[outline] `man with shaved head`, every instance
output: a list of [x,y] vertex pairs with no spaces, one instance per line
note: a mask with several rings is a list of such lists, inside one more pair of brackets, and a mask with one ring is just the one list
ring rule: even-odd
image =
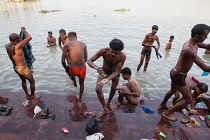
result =
[[[25,27],[21,27],[21,31],[25,34],[26,38],[22,41],[20,41],[20,36],[16,33],[14,33],[10,34],[9,38],[10,42],[9,44],[5,45],[5,47],[7,51],[8,55],[11,60],[13,64],[14,71],[17,73],[20,78],[22,82],[22,86],[24,91],[25,91],[26,97],[28,99],[39,99],[40,97],[40,95],[34,95],[35,89],[35,81],[31,72],[27,65],[26,61],[25,60],[24,55],[22,51],[22,49],[32,38],[28,32],[27,32]],[[31,94],[28,93],[26,82],[26,78],[29,81],[30,85]]]
[[[87,50],[86,44],[77,40],[77,37],[76,32],[69,32],[68,34],[68,38],[69,42],[65,43],[64,48],[63,46],[62,61],[61,59],[62,64],[68,74],[69,72],[74,80],[75,81],[74,77],[77,76],[79,79],[80,90],[79,93],[79,97],[78,99],[80,103],[82,99],[82,95],[84,90],[84,82],[86,75],[86,64],[85,64],[87,60],[88,55]],[[70,67],[67,67],[66,64],[65,59],[67,55],[69,55],[70,65]]]

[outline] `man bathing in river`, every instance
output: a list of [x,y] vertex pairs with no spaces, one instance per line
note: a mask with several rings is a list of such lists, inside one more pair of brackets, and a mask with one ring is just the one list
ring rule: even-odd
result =
[[[152,28],[152,32],[146,35],[142,43],[143,48],[142,49],[140,60],[140,62],[137,67],[137,70],[138,72],[143,64],[144,58],[145,60],[144,71],[146,71],[150,60],[152,48],[154,48],[156,52],[157,51],[158,51],[160,47],[160,44],[158,36],[156,34],[158,30],[158,26],[157,25],[153,25]],[[157,47],[153,45],[154,41],[156,41],[158,45],[158,48],[155,48]],[[145,58],[146,55],[146,60]]]
[[[10,43],[5,46],[6,49],[9,57],[13,64],[14,71],[17,73],[20,78],[22,82],[22,87],[26,95],[26,98],[29,99],[38,99],[42,96],[38,95],[34,96],[35,88],[35,81],[31,72],[29,68],[28,67],[23,54],[22,49],[32,38],[28,32],[27,32],[25,27],[21,27],[21,31],[25,34],[26,38],[22,41],[20,41],[20,37],[18,34],[14,33],[10,34],[9,37]],[[27,88],[26,79],[29,81],[30,85],[31,94],[29,94]]]
[[[98,96],[100,102],[104,110],[98,114],[98,118],[100,118],[105,115],[109,113],[111,111],[113,111],[113,108],[111,108],[110,103],[115,94],[116,88],[119,82],[120,74],[120,72],[123,66],[126,59],[126,55],[121,51],[124,49],[124,45],[122,41],[118,39],[114,38],[109,44],[110,47],[108,48],[103,48],[101,49],[88,60],[87,62],[90,67],[94,69],[99,73],[96,85],[96,92]],[[109,95],[108,101],[105,104],[104,96],[102,92],[102,88],[104,84],[108,84],[111,80],[112,81],[111,88]],[[95,61],[100,57],[103,57],[103,65],[104,66],[100,67],[93,63]]]
[[[63,48],[62,60],[62,64],[66,71],[67,72],[69,72],[74,80],[75,80],[75,76],[78,76],[79,80],[80,90],[80,94],[78,100],[79,98],[79,102],[81,102],[82,96],[84,89],[84,82],[86,74],[86,66],[85,64],[87,60],[88,55],[87,52],[86,44],[82,42],[78,41],[77,40],[77,36],[75,32],[71,32],[67,34],[69,35],[68,36],[69,42],[65,43],[64,47]],[[65,59],[68,53],[69,57],[70,63],[70,67],[67,67],[66,64]]]

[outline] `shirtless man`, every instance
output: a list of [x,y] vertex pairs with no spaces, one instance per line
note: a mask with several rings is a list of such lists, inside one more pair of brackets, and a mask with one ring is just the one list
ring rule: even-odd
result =
[[[116,89],[121,91],[118,93],[122,95],[122,99],[124,96],[127,100],[128,101],[132,104],[138,104],[140,100],[141,94],[140,86],[139,85],[137,81],[131,77],[131,72],[130,68],[126,67],[122,69],[121,72],[123,79],[128,81],[128,83],[123,83],[123,84],[122,88],[118,88]],[[124,102],[125,104],[127,103],[125,102]]]
[[173,39],[174,41],[174,36],[170,36],[170,38],[168,42],[167,41],[165,50],[170,50],[172,45]]
[[[190,110],[187,106],[186,108],[189,113],[197,114],[196,113],[196,111],[194,109],[195,101],[197,97],[201,94],[206,93],[208,90],[208,85],[205,83],[201,83],[196,79],[193,77],[188,76],[185,78],[185,82],[189,89],[191,93],[192,90],[192,92],[191,96],[192,96],[191,108]],[[181,99],[178,91],[179,90],[173,91],[174,92],[168,91],[166,94],[163,101],[162,102],[159,106],[166,109],[169,109],[166,105],[167,102],[170,97],[174,94],[175,96],[172,101],[173,105],[174,105],[181,100],[183,100],[183,96]]]
[[[60,49],[63,50],[63,49],[62,45],[66,45],[64,44],[70,41],[68,37],[66,35],[66,31],[64,29],[60,29],[59,32],[60,35],[58,39],[60,41],[58,41]],[[66,71],[67,74],[73,82],[73,84],[76,88],[77,86],[77,84],[73,75],[72,77],[69,72]],[[67,63],[67,67],[70,67],[70,60],[68,52],[67,53],[66,58],[65,59]]]
[[[26,38],[22,41],[20,41],[20,37],[18,34],[14,33],[10,34],[9,38],[10,42],[10,43],[5,46],[6,49],[9,57],[11,60],[13,64],[14,71],[17,73],[22,81],[22,85],[24,92],[25,90],[26,98],[29,99],[39,99],[40,97],[40,95],[34,95],[35,89],[35,81],[31,72],[29,68],[28,67],[23,54],[22,49],[32,38],[26,30],[26,28],[25,27],[21,27],[21,31],[25,34]],[[26,82],[26,78],[29,81],[30,85],[31,94],[28,93]]]
[[193,64],[194,63],[198,65],[201,69],[207,72],[210,72],[210,66],[207,66],[197,54],[197,50],[198,48],[197,44],[203,42],[207,37],[209,33],[210,29],[210,27],[204,24],[197,24],[192,28],[191,33],[191,38],[186,42],[184,44],[182,49],[177,63],[175,67],[171,70],[170,74],[171,80],[171,92],[173,92],[177,90],[181,93],[184,99],[177,103],[170,109],[163,113],[162,116],[172,121],[176,121],[177,119],[175,115],[172,115],[172,113],[187,106],[187,105],[191,103],[192,99],[192,97],[189,88],[186,84],[185,79]]
[[47,47],[56,45],[56,39],[53,35],[52,37],[52,32],[50,31],[49,30],[47,40],[48,44],[47,42]]
[[[148,70],[147,69],[147,67],[149,63],[152,49],[153,48],[156,50],[154,51],[158,51],[160,47],[160,44],[158,36],[156,34],[158,30],[158,26],[157,25],[153,25],[152,28],[152,32],[146,35],[142,43],[143,48],[141,53],[140,62],[137,67],[137,71],[139,71],[141,67],[143,64],[143,63],[145,56],[146,56],[144,68],[144,71]],[[153,45],[154,41],[156,41],[158,45],[158,48],[155,48],[157,47]]]
[[[126,59],[126,55],[121,51],[124,49],[124,45],[122,41],[118,39],[114,38],[109,44],[110,47],[108,48],[103,48],[101,49],[88,60],[87,62],[90,67],[94,69],[99,73],[96,85],[96,92],[98,96],[100,102],[104,110],[104,111],[99,113],[98,116],[98,118],[100,118],[106,114],[113,110],[110,105],[110,103],[115,94],[116,88],[119,82],[121,68],[122,68],[124,63]],[[107,103],[105,103],[104,96],[102,92],[102,88],[104,84],[108,84],[110,81],[111,80],[112,81],[111,88],[109,95],[109,99],[108,99]],[[93,63],[95,61],[100,57],[103,57],[103,65],[104,66],[100,67]]]
[[[82,42],[78,41],[77,40],[77,36],[75,32],[71,32],[67,34],[69,35],[68,36],[69,42],[65,43],[64,47],[63,48],[62,60],[62,64],[66,71],[70,73],[72,77],[77,76],[78,76],[79,80],[80,90],[80,94],[78,100],[79,98],[79,102],[81,102],[82,96],[84,89],[84,82],[86,74],[86,66],[85,64],[87,60],[88,55],[87,52],[86,44]],[[65,59],[67,55],[68,54],[69,54],[70,66],[71,67],[67,67],[66,64]]]
[[[66,35],[66,31],[64,29],[60,29],[59,32],[60,35],[58,39],[58,44],[61,50],[63,50],[62,45],[63,43],[63,45],[70,40],[68,38]],[[61,45],[61,43],[62,43],[62,44]]]

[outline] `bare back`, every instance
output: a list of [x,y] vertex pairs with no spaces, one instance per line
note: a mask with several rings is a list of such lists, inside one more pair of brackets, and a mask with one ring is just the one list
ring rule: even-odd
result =
[[141,92],[140,87],[138,83],[135,79],[131,78],[128,82],[128,86],[129,90],[133,93],[137,93],[136,94],[135,96],[140,97],[141,96]]
[[7,51],[8,55],[10,58],[14,66],[25,66],[26,64],[26,62],[22,51],[22,47],[20,50],[17,46],[19,44],[13,45],[10,43],[5,46],[5,47]]
[[69,54],[70,63],[71,67],[76,68],[80,68],[84,66],[85,66],[85,62],[87,61],[87,51],[86,44],[82,42],[78,41],[71,41],[67,42],[64,46],[64,50],[67,51],[68,55]]

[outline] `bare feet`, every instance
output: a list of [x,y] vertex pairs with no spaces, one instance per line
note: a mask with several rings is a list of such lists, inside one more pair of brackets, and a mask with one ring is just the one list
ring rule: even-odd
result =
[[32,95],[26,98],[29,99],[36,99],[37,100],[41,98],[41,96],[39,95],[32,96]]
[[165,105],[165,104],[161,104],[158,106],[165,109],[169,109],[168,106]]
[[82,97],[80,97],[76,96],[76,101],[77,101],[81,103],[82,99]]
[[176,116],[171,114],[167,115],[164,113],[162,113],[162,116],[170,120],[171,121],[175,121],[173,122],[177,121],[177,120]]
[[109,110],[105,110],[107,111],[103,110],[105,111],[98,113],[98,118],[100,118],[109,113]]
[[116,108],[109,106],[111,105],[107,105],[107,107],[109,110],[109,112],[113,112],[115,109]]

